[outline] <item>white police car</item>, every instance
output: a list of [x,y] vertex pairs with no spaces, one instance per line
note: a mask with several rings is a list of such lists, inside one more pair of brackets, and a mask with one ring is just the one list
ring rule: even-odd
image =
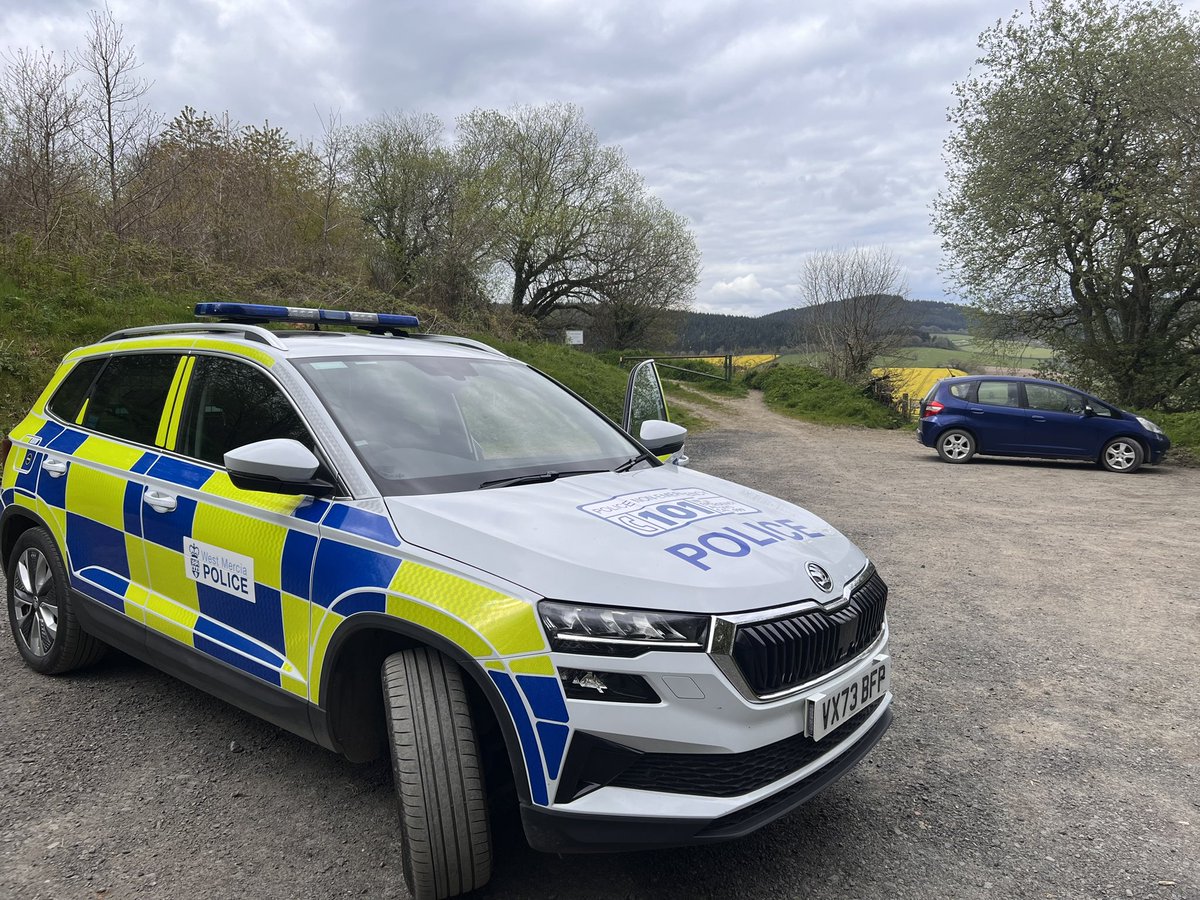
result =
[[[400,808],[405,876],[416,897],[449,897],[486,883],[492,865],[486,791],[513,782],[529,842],[548,852],[606,850],[719,841],[744,835],[792,809],[846,772],[877,742],[892,720],[885,585],[863,554],[822,519],[782,500],[657,459],[680,452],[685,431],[669,422],[653,362],[631,374],[624,431],[556,382],[487,346],[459,338],[413,333],[415,318],[238,304],[200,304],[197,313],[225,320],[130,329],[70,353],[30,413],[0,445],[0,545],[15,643],[30,668],[53,675],[87,664],[109,643],[355,761],[391,749]],[[367,334],[260,327],[270,320],[360,325]]]

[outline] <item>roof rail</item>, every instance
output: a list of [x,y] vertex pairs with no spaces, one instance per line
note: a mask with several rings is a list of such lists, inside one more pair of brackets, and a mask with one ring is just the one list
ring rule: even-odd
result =
[[450,335],[426,333],[408,333],[395,335],[407,339],[424,340],[441,343],[464,346],[507,358],[503,352],[482,342],[467,338]]
[[249,340],[264,344],[280,350],[287,350],[287,346],[272,332],[262,327],[249,324],[213,323],[202,322],[198,323],[181,323],[129,328],[116,331],[102,338],[99,343],[149,335],[172,333],[210,333],[215,332],[237,334]]

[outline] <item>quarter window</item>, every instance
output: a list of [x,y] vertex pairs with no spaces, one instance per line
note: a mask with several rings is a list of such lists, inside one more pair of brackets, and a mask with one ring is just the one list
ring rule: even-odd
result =
[[89,390],[107,358],[102,357],[85,360],[77,364],[66,377],[55,392],[47,405],[47,409],[61,420],[73,423],[80,421],[80,415]]
[[201,356],[197,358],[177,448],[179,452],[218,466],[224,466],[224,454],[229,450],[262,440],[285,438],[295,439],[316,453],[315,443],[293,406],[270,378],[252,365],[225,358]]
[[1018,384],[1014,382],[996,381],[983,381],[978,384],[977,402],[981,404],[1014,407],[1020,407],[1020,402],[1018,388]]
[[970,382],[964,382],[949,385],[949,390],[952,395],[959,399],[967,399],[970,391]]
[[86,427],[116,438],[147,445],[154,445],[162,414],[180,358],[178,354],[138,354],[112,357],[99,375],[83,413],[82,424]]

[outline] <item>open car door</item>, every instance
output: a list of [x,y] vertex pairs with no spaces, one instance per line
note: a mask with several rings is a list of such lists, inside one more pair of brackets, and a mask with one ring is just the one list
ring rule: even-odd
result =
[[640,362],[631,371],[627,387],[622,424],[628,433],[635,436],[661,460],[679,465],[686,465],[689,459],[682,452],[687,429],[670,422],[662,384],[653,359]]

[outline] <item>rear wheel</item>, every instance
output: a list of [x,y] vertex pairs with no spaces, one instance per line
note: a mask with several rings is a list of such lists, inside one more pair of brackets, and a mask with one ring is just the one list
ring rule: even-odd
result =
[[491,873],[491,841],[480,752],[461,671],[448,658],[423,647],[389,655],[382,667],[383,691],[395,785],[399,799],[404,877],[415,900],[438,900],[477,889],[487,882]]
[[106,646],[83,630],[73,612],[65,565],[52,537],[44,528],[36,527],[27,530],[17,539],[6,575],[9,618],[14,640],[23,659],[29,667],[42,674],[61,674],[93,663],[103,655]]
[[1120,473],[1130,473],[1136,471],[1144,461],[1144,451],[1140,443],[1136,439],[1120,437],[1110,441],[1105,445],[1100,457],[1100,464],[1110,471]]
[[940,435],[937,441],[937,450],[942,460],[952,463],[967,463],[976,453],[976,442],[971,434],[961,429],[950,429]]

